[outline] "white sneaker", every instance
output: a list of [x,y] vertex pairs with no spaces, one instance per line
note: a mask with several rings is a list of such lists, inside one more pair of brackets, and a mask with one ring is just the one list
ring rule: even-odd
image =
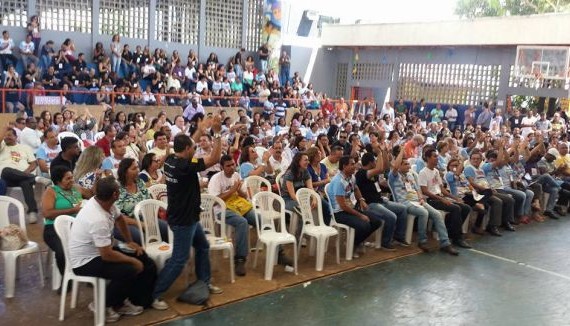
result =
[[42,176],[36,176],[35,179],[36,183],[39,183],[47,187],[48,186],[52,185],[52,181],[49,179]]
[[[107,307],[105,311],[105,322],[107,323],[111,323],[115,322],[119,320],[121,316],[119,313],[115,312],[113,308],[109,307]],[[94,302],[90,302],[88,306],[89,310],[95,313],[95,309]]]
[[135,316],[141,314],[144,310],[145,309],[141,306],[135,306],[135,305],[131,303],[129,299],[125,299],[124,301],[124,305],[116,310],[120,315]]
[[219,294],[223,293],[223,290],[219,287],[212,285],[213,284],[208,284],[208,288],[210,293],[213,294]]
[[34,224],[37,223],[37,212],[31,212],[29,213],[28,214],[28,220],[30,224]]
[[159,298],[153,300],[151,307],[157,310],[167,310],[169,307],[167,303],[163,300]]

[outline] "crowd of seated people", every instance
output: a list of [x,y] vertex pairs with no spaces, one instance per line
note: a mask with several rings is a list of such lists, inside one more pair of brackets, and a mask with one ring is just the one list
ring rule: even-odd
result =
[[[485,104],[472,124],[460,125],[436,107],[428,115],[413,107],[394,109],[389,102],[381,109],[368,99],[354,112],[342,104],[314,112],[304,108],[293,115],[290,124],[284,124],[276,106],[249,117],[243,108],[234,120],[222,109],[215,117],[220,123],[221,155],[218,161],[200,173],[200,186],[203,192],[218,195],[228,206],[227,222],[235,231],[237,275],[245,275],[249,249],[248,226],[256,223],[253,212],[236,206],[233,201],[250,198],[243,187],[243,180],[250,176],[260,176],[274,184],[280,174],[280,188],[288,210],[297,211],[296,190],[309,187],[323,195],[323,219],[328,225],[334,219],[355,229],[353,258],[362,255],[366,239],[384,223],[381,248],[390,252],[411,244],[406,236],[407,214],[416,215],[418,223],[418,247],[427,252],[434,251],[428,242],[427,223],[432,220],[441,251],[453,255],[459,255],[458,248],[470,248],[463,226],[472,212],[475,219],[469,232],[497,236],[516,230],[516,225],[561,218],[566,215],[570,190],[570,157],[566,132],[567,116],[560,110],[551,116],[515,108],[510,116]],[[52,229],[53,220],[60,214],[74,215],[81,211],[80,202],[93,196],[97,181],[112,175],[118,179],[116,203],[129,234],[123,239],[123,228],[112,231],[116,238],[141,244],[141,236],[132,215],[135,204],[149,197],[148,186],[167,182],[163,172],[169,156],[175,155],[172,143],[179,134],[193,135],[204,121],[213,119],[204,115],[200,97],[194,97],[186,110],[171,121],[163,111],[153,118],[144,114],[107,111],[99,121],[87,111],[78,117],[64,106],[58,113],[41,112],[38,117],[19,118],[1,131],[0,162],[2,183],[23,189],[30,223],[36,222],[38,208],[30,191],[35,183],[46,186],[46,176],[54,182],[44,193],[41,212],[45,222],[44,239],[58,256],[58,268],[62,268],[61,251]],[[194,140],[195,158],[210,157],[217,150],[212,133],[205,132]],[[278,262],[285,265],[291,264],[291,259],[280,250]],[[167,222],[161,221],[160,228],[164,239],[168,239]],[[56,142],[58,135],[63,132],[75,134]],[[40,177],[35,177],[36,166],[40,171]],[[91,134],[100,135],[96,141]]]
[[[44,111],[0,127],[0,194],[5,193],[5,186],[22,188],[28,209],[28,222],[37,223],[38,208],[33,195],[33,185],[47,187],[41,202],[45,241],[56,254],[59,270],[63,269],[62,248],[53,230],[53,221],[61,214],[77,216],[85,230],[91,227],[83,216],[97,209],[92,199],[84,209],[80,202],[95,197],[117,221],[117,229],[104,230],[139,250],[142,237],[133,216],[135,204],[150,197],[147,187],[168,182],[168,160],[180,154],[176,146],[178,135],[195,136],[189,142],[194,161],[210,163],[203,166],[197,179],[202,192],[220,197],[227,205],[227,224],[234,228],[236,276],[245,276],[249,251],[248,226],[256,223],[252,208],[236,204],[251,197],[243,187],[245,177],[261,176],[274,185],[280,179],[280,189],[288,210],[297,211],[296,190],[309,187],[323,196],[323,219],[327,225],[334,220],[355,229],[353,258],[362,255],[367,238],[384,223],[381,249],[390,252],[411,244],[406,234],[408,214],[417,217],[417,246],[426,253],[435,250],[428,241],[427,220],[432,219],[441,252],[455,256],[461,252],[456,248],[470,248],[463,225],[470,215],[476,216],[468,232],[499,237],[505,232],[514,232],[518,225],[566,217],[570,194],[570,155],[568,151],[567,115],[559,109],[553,115],[517,108],[503,112],[486,103],[477,109],[468,108],[460,119],[456,108],[443,109],[439,104],[429,110],[423,100],[410,105],[401,100],[379,106],[371,99],[363,100],[353,109],[342,98],[336,103],[316,95],[296,77],[281,83],[275,72],[257,72],[253,56],[243,60],[241,51],[225,65],[212,53],[205,64],[200,64],[196,53],[190,51],[185,66],[176,50],[169,58],[164,50],[135,47],[134,53],[115,35],[108,50],[103,44],[97,44],[93,58],[99,66],[86,73],[84,54],[75,54],[74,42],[66,40],[45,71],[47,79],[41,82],[46,92],[66,85],[71,89],[84,86],[88,89],[126,90],[125,105],[139,93],[145,104],[169,104],[170,99],[185,109],[171,121],[163,111],[155,117],[142,112],[127,115],[117,107],[108,109],[99,120],[86,110],[79,115],[63,106],[61,112]],[[136,294],[122,293],[107,313],[107,321],[118,320],[118,312],[137,315],[143,311],[137,305],[162,309],[169,307],[158,297],[136,301]],[[222,107],[212,118],[205,114],[204,105],[224,105],[213,95],[237,95],[238,116],[233,120]],[[102,259],[117,259],[149,273],[146,285],[155,281],[149,259],[117,256],[105,249],[101,254]],[[285,120],[288,107],[284,99],[302,99],[290,122]],[[261,98],[263,110],[254,114],[249,110],[249,96]],[[280,249],[277,263],[291,266],[291,259]],[[162,239],[168,240],[167,222],[160,221]],[[203,130],[206,121],[219,121],[219,126]],[[211,293],[221,293],[206,276]],[[149,82],[143,93],[138,85],[142,78]],[[66,80],[76,74],[96,78]],[[89,269],[77,261],[80,273],[89,273]],[[55,141],[63,131],[75,135]],[[185,95],[185,103],[179,103],[179,94]],[[9,85],[19,84],[12,78]],[[119,182],[107,181],[114,176]]]

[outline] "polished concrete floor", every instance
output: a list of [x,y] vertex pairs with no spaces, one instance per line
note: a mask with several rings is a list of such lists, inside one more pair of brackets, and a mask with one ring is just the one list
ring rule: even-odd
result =
[[543,325],[547,326],[570,325],[570,241],[570,217],[559,221],[553,220],[519,227],[517,232],[504,234],[501,238],[486,236],[473,240],[474,250],[461,250],[460,257],[453,257],[440,253],[420,254],[399,259],[304,284],[207,311],[190,317],[168,322],[172,325],[502,325]]

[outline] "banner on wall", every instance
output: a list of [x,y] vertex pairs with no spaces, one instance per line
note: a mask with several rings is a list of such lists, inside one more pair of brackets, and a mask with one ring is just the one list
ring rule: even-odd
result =
[[281,52],[281,47],[282,43],[281,36],[281,28],[282,0],[264,0],[264,9],[262,29],[262,38],[261,43],[266,45],[269,50],[268,69],[272,69],[276,72],[278,72],[279,66],[279,59]]

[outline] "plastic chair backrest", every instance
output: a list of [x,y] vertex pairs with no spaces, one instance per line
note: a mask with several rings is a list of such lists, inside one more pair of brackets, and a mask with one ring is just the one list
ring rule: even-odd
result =
[[258,193],[262,191],[262,187],[264,187],[267,189],[264,191],[269,191],[271,190],[271,186],[270,182],[266,179],[262,177],[258,176],[249,176],[243,180],[246,186],[246,192],[248,196],[248,199],[251,200],[254,194]]
[[167,188],[165,184],[156,184],[149,187],[148,190],[152,199],[160,200],[161,201],[167,203]]
[[280,196],[282,195],[281,188],[281,181],[286,171],[282,171],[277,175],[275,179],[278,192]]
[[105,133],[102,131],[98,132],[94,135],[94,141],[96,142],[105,136]]
[[[296,191],[297,200],[300,208],[302,217],[303,225],[316,225],[322,226],[325,225],[324,222],[321,203],[321,199],[320,195],[313,190],[308,188],[302,188]],[[311,206],[311,201],[316,200],[317,221],[318,223],[316,224],[313,214],[313,210]]]
[[257,163],[260,164],[262,163],[262,158],[265,153],[268,149],[264,147],[260,146],[258,146],[254,148],[258,156]]
[[[143,247],[153,243],[162,243],[163,241],[160,234],[158,214],[159,208],[167,209],[167,204],[161,201],[153,199],[147,199],[140,202],[135,206],[134,215],[138,223],[140,233],[144,238],[143,243]],[[143,234],[142,223],[143,222],[145,226]]]
[[25,234],[27,234],[26,229],[25,211],[23,204],[19,201],[13,198],[6,196],[0,196],[0,227],[5,227],[11,224],[9,218],[9,211],[10,205],[14,205],[17,209],[18,219],[18,225]]
[[[276,232],[275,221],[276,219],[280,225],[280,229],[282,233],[286,233],[285,218],[285,203],[281,196],[268,191],[266,192],[260,192],[254,195],[252,201],[256,217],[256,224],[258,235],[260,235],[266,232],[271,231]],[[278,210],[276,207],[277,203]]]
[[[225,202],[219,197],[207,194],[201,194],[201,205],[202,211],[200,214],[200,222],[203,228],[205,233],[218,237],[224,238],[225,240],[226,234],[225,221],[226,207]],[[218,220],[220,224],[219,231],[220,229],[219,235],[216,231],[216,220]],[[221,215],[219,219],[216,219],[216,214],[218,211]]]
[[332,198],[329,193],[330,187],[330,183],[328,183],[327,185],[326,183],[324,190],[325,194],[328,199],[328,203],[331,214],[331,220],[330,225],[338,224],[337,223],[335,219],[335,216],[332,204]]
[[60,215],[55,219],[54,223],[54,227],[57,234],[61,242],[64,251],[65,259],[65,271],[72,271],[70,260],[69,249],[69,242],[71,227],[74,222],[74,218],[68,215]]
[[64,132],[60,132],[57,136],[60,143],[63,138],[70,137],[76,138],[78,140],[81,150],[84,150],[84,147],[83,142],[80,137],[76,134],[72,132],[66,131],[62,131]]

